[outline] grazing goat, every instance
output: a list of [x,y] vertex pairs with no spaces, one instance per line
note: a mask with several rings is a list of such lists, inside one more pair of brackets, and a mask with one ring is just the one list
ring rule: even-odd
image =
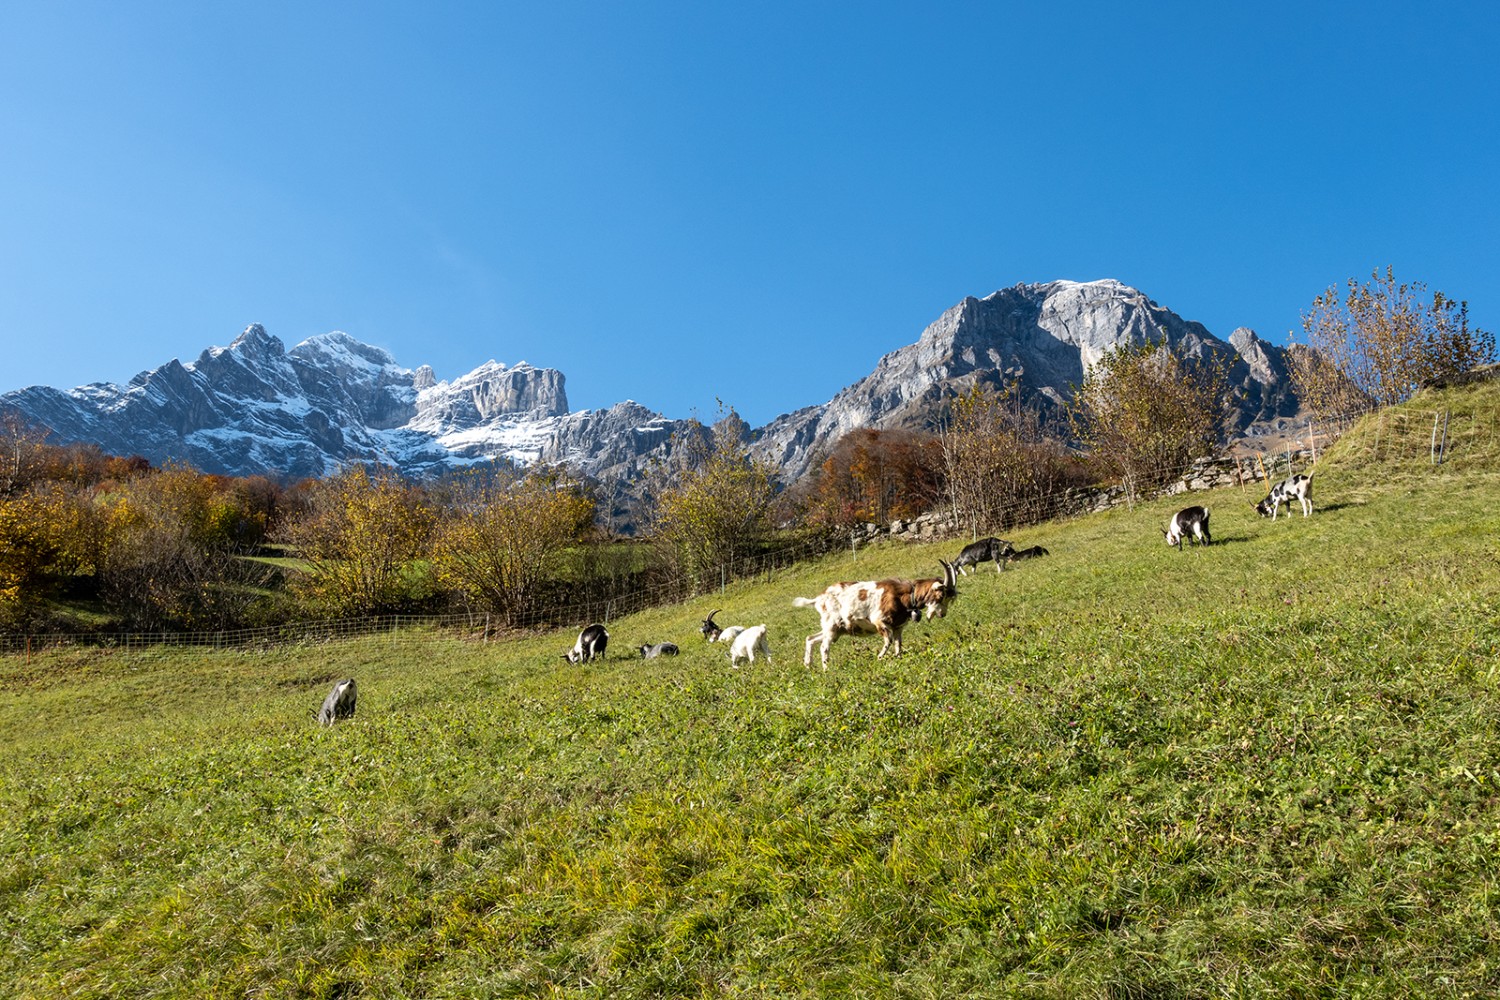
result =
[[1011,562],[1027,559],[1042,557],[1050,554],[1048,550],[1039,545],[1036,545],[1025,549],[1013,551],[1007,554],[1006,561]]
[[647,659],[678,655],[679,649],[676,644],[669,642],[638,646],[642,658]]
[[331,726],[335,721],[350,718],[355,714],[357,695],[356,682],[352,677],[337,682],[326,697],[317,715],[317,721],[324,726]]
[[708,642],[730,642],[737,636],[745,630],[745,626],[735,626],[723,627],[714,622],[714,616],[719,613],[721,609],[715,609],[701,624],[700,631]]
[[569,663],[587,663],[604,656],[607,647],[609,636],[604,626],[596,623],[588,626],[581,631],[572,650],[563,655]]
[[1262,516],[1269,516],[1275,520],[1283,503],[1287,505],[1289,513],[1294,500],[1299,501],[1304,518],[1311,515],[1312,509],[1311,490],[1312,474],[1296,474],[1274,486],[1267,497],[1255,505],[1258,513]]
[[743,629],[733,641],[730,656],[732,666],[738,667],[741,660],[745,660],[748,664],[753,665],[758,654],[769,665],[771,658],[766,636],[767,626],[762,624]]
[[1203,506],[1191,506],[1178,511],[1171,519],[1167,528],[1163,531],[1168,545],[1176,546],[1180,552],[1184,537],[1190,537],[1203,545],[1211,544],[1209,528],[1209,511]]
[[895,657],[901,655],[901,631],[907,623],[924,615],[929,619],[944,617],[949,602],[957,596],[956,573],[953,564],[940,560],[944,571],[944,579],[888,580],[834,583],[816,598],[794,598],[794,606],[815,606],[821,617],[821,630],[807,637],[804,664],[811,667],[813,645],[821,641],[821,659],[824,670],[828,667],[829,647],[839,636],[875,632],[885,640],[878,655],[882,658],[889,649]]
[[969,574],[968,566],[974,566],[985,561],[994,561],[997,573],[1002,571],[1006,557],[1014,551],[1012,542],[994,537],[987,537],[966,545],[952,565],[965,575]]

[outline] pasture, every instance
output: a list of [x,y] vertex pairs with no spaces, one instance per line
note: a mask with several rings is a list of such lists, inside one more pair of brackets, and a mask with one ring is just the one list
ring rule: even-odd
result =
[[[0,659],[0,934],[0,991],[23,997],[834,997],[1476,997],[1500,994],[1500,473],[1475,465],[1401,474],[1333,456],[1318,468],[1313,518],[1258,519],[1251,488],[1199,494],[1007,535],[1052,555],[963,578],[947,619],[909,626],[901,659],[875,660],[876,638],[840,638],[827,672],[801,664],[817,615],[790,604],[835,580],[934,573],[962,544],[847,551],[695,602],[610,622],[610,655],[591,666],[563,662],[577,632],[483,645],[419,631],[273,651],[58,652]],[[768,624],[773,663],[731,669],[726,647],[704,644],[696,626],[715,607],[721,624]],[[1176,508],[1201,501],[1212,510],[1214,546],[1168,549],[1159,531]],[[312,716],[334,679],[359,680],[357,717],[323,730]],[[633,646],[675,641],[682,656],[642,661]]]

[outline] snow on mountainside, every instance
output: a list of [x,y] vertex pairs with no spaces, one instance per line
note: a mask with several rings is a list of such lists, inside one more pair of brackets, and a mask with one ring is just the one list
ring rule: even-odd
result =
[[[240,475],[269,472],[291,477],[325,475],[350,462],[380,462],[418,476],[497,458],[563,463],[603,480],[636,481],[648,463],[671,450],[675,433],[686,425],[629,400],[602,410],[569,412],[562,373],[521,362],[511,367],[491,360],[453,381],[439,381],[430,367],[402,368],[390,354],[339,331],[315,336],[287,351],[278,339],[254,324],[228,346],[211,348],[187,365],[176,360],[138,375],[125,387],[100,382],[66,391],[36,386],[0,395],[0,409],[16,410],[31,423],[51,429],[54,441],[94,443],[115,454],[142,454],[156,463],[183,461],[206,471]],[[1063,406],[1088,366],[1116,345],[1163,341],[1188,356],[1212,355],[1226,362],[1240,404],[1228,430],[1273,426],[1296,415],[1299,407],[1287,376],[1286,351],[1241,328],[1225,342],[1118,281],[1017,284],[980,299],[966,298],[929,325],[916,342],[882,357],[873,371],[826,402],[783,415],[752,434],[754,453],[780,467],[787,482],[808,472],[842,434],[861,427],[937,427],[948,398],[976,384],[1018,384],[1024,401],[1046,410]]]
[[[327,475],[348,462],[380,462],[417,475],[499,458],[533,463],[586,414],[569,414],[562,372],[521,363],[511,368],[492,360],[454,381],[438,381],[427,365],[412,371],[397,364],[388,352],[337,332],[312,337],[288,351],[259,325],[253,325],[227,347],[211,347],[188,365],[175,361],[138,375],[125,388],[101,382],[66,392],[38,386],[0,396],[0,407],[17,409],[32,422],[50,429],[57,440],[96,443],[112,453],[144,455],[159,465],[178,460],[210,472],[241,475],[267,471],[293,477]],[[665,421],[658,414],[635,415],[642,425]]]

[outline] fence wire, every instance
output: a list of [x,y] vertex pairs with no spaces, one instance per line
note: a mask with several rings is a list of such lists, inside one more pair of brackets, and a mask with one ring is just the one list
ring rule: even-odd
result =
[[[21,654],[62,646],[86,646],[128,650],[162,647],[237,648],[322,643],[414,628],[437,629],[466,640],[483,641],[508,632],[580,627],[698,598],[735,582],[763,578],[848,546],[853,556],[884,533],[859,532],[808,540],[731,561],[718,568],[718,581],[700,580],[696,585],[680,577],[634,587],[629,593],[504,615],[496,613],[409,614],[294,622],[262,627],[178,632],[0,633],[0,653]],[[1365,423],[1345,445],[1355,455],[1383,460],[1416,460],[1437,465],[1453,455],[1490,444],[1500,432],[1500,411],[1459,415],[1444,411],[1387,410]],[[1167,481],[1136,501],[1183,492],[1214,467],[1213,485],[1248,485],[1281,477],[1314,463],[1323,450],[1349,433],[1365,412],[1309,423],[1284,450],[1197,463],[1185,473],[1177,467],[1138,470],[1141,479]],[[921,540],[936,541],[1085,515],[1127,502],[1123,487],[1069,488],[996,506],[983,525],[954,510],[947,513],[946,528]]]

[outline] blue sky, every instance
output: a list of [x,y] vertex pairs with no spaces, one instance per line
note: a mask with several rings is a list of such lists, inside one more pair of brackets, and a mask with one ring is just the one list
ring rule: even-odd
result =
[[229,341],[257,321],[288,345],[337,328],[451,379],[490,359],[561,368],[575,410],[631,398],[671,416],[712,416],[720,398],[755,423],[832,396],[958,301],[1020,282],[1116,277],[1224,338],[1239,325],[1282,342],[1318,291],[1381,266],[1470,302],[1472,321],[1500,330],[1500,4],[1159,4],[615,3],[0,3],[0,389],[127,380],[140,370]]

